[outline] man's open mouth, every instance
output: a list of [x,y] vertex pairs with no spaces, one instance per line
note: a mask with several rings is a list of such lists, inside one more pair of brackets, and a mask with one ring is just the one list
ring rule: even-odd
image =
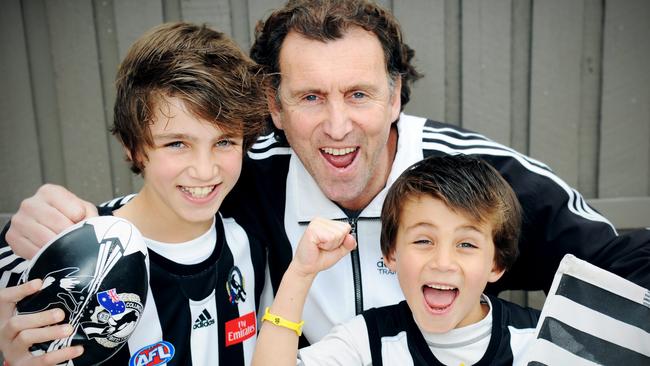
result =
[[320,149],[321,155],[332,165],[337,168],[344,168],[352,164],[357,155],[359,148],[357,147],[350,147],[338,148],[326,147]]

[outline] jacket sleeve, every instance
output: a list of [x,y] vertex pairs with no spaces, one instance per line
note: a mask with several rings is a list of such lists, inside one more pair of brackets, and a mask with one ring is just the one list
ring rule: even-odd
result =
[[520,244],[520,258],[497,286],[510,289],[542,290],[548,291],[558,265],[564,255],[570,253],[597,266],[621,276],[646,288],[650,288],[650,230],[638,230],[619,235],[609,221],[588,205],[580,194],[565,183],[546,168],[532,169],[514,158],[506,157],[482,156],[497,168],[515,190],[523,209],[523,220]]
[[646,288],[650,288],[650,230],[642,229],[619,235],[609,221],[588,205],[580,194],[558,177],[545,165],[477,134],[429,121],[425,130],[423,144],[425,155],[454,154],[460,153],[478,156],[497,168],[515,191],[523,209],[522,231],[519,245],[520,255],[514,266],[495,284],[489,287],[490,293],[508,289],[539,290],[548,291],[560,261],[565,254],[570,253],[577,257],[623,277]]

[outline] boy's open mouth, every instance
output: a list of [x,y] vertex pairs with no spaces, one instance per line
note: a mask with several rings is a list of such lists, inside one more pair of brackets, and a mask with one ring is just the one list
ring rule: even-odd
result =
[[422,289],[425,301],[430,308],[435,311],[443,311],[451,306],[458,295],[459,289],[454,287],[443,285],[423,285]]

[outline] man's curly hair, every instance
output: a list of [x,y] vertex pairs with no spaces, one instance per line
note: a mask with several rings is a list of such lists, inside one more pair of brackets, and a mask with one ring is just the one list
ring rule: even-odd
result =
[[252,59],[265,68],[265,72],[271,75],[271,84],[276,91],[280,84],[279,55],[283,41],[290,31],[294,31],[309,39],[325,42],[342,38],[349,27],[359,27],[376,35],[383,49],[387,71],[393,82],[399,77],[403,80],[400,94],[402,110],[409,101],[412,83],[422,76],[411,63],[415,52],[404,42],[400,25],[390,11],[368,0],[290,0],[284,7],[272,12],[266,20],[257,22],[255,33],[255,40],[250,53]]

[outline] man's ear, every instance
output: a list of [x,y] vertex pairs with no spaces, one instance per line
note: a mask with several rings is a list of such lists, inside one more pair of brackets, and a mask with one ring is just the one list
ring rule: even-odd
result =
[[393,91],[391,98],[391,121],[396,121],[398,118],[401,111],[401,90],[402,82],[401,77],[397,77],[394,84]]
[[277,93],[279,93],[279,89],[275,90],[269,90],[266,94],[267,105],[269,110],[275,127],[281,130],[283,129],[282,126],[281,117],[280,113],[281,109],[279,98],[276,98]]
[[395,251],[393,250],[387,255],[383,257],[385,265],[393,272],[397,272],[397,261],[395,255]]
[[488,280],[489,283],[493,283],[500,279],[505,272],[505,269],[500,268],[496,263],[493,263],[493,267],[489,275]]

